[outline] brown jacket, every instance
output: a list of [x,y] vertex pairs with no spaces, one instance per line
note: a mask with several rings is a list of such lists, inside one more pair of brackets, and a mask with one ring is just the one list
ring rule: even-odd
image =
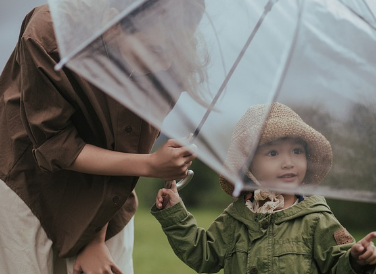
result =
[[79,76],[66,68],[60,71],[55,71],[53,66],[59,61],[59,57],[48,6],[44,5],[33,10],[26,17],[22,25],[18,44],[5,67],[0,79],[0,177],[30,208],[39,219],[48,236],[52,239],[58,250],[60,256],[67,257],[75,255],[106,223],[110,221],[107,232],[108,239],[120,231],[135,213],[137,206],[137,199],[133,191],[138,178],[134,177],[119,177],[99,176],[74,172],[64,169],[72,164],[84,146],[88,143],[107,149],[131,153],[149,153],[159,131]]

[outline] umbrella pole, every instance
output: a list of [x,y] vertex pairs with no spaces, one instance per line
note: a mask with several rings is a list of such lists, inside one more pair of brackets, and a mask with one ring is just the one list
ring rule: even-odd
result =
[[[302,6],[299,13],[297,22],[296,27],[292,41],[288,50],[284,64],[280,71],[278,79],[280,79],[276,83],[274,90],[275,90],[272,101],[275,101],[281,90],[282,86],[287,74],[288,69],[291,63],[292,57],[297,41],[298,35],[300,28],[300,23],[302,19],[302,14],[303,6]],[[232,196],[238,197],[242,190],[254,190],[259,186],[249,178],[246,173],[253,160],[253,156],[256,150],[251,153],[246,162],[243,166],[239,171],[239,175],[243,180],[236,182],[234,191]]]
[[[266,16],[271,10],[273,6],[278,0],[269,0],[264,9],[263,13],[259,19],[242,49],[230,70],[226,76],[219,89],[205,113],[200,123],[197,127],[195,131],[189,136],[189,142],[192,144],[200,132],[209,115],[213,109],[219,98],[223,92],[233,74],[244,55],[259,29],[263,22]],[[189,183],[195,173],[191,170],[188,170],[187,177],[179,181],[177,184],[178,191],[184,187]],[[169,181],[165,183],[165,188],[171,188],[171,182]]]
[[271,10],[273,6],[278,0],[269,0],[265,7],[264,6],[264,11],[246,42],[234,63],[225,78],[217,93],[213,99],[210,105],[204,115],[200,123],[197,127],[192,136],[189,142],[193,143],[194,139],[197,137],[208,117],[224,90],[237,67],[254,38],[264,20],[266,16]]

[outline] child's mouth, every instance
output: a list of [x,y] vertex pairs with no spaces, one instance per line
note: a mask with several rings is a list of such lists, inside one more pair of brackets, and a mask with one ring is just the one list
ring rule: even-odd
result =
[[297,174],[289,173],[288,174],[284,174],[278,177],[281,178],[289,178],[297,176],[295,175]]
[[280,176],[278,176],[278,178],[286,182],[289,182],[294,181],[297,176],[296,174],[292,173],[286,173],[288,174],[284,174]]

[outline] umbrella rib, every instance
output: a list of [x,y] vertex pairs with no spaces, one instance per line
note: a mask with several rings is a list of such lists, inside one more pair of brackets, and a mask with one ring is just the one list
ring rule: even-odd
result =
[[363,2],[368,10],[369,10],[370,13],[376,22],[376,16],[373,11],[370,7],[368,3],[367,4],[366,0],[363,0]]
[[213,109],[219,98],[223,92],[226,86],[244,55],[249,46],[264,20],[266,16],[272,8],[273,6],[278,0],[269,0],[264,9],[264,11],[246,42],[238,56],[225,78],[217,93],[213,99],[210,105],[206,111],[200,123],[197,127],[192,136],[191,143],[195,139],[200,132],[209,115]]
[[[272,102],[277,98],[281,90],[282,86],[287,74],[287,71],[291,63],[292,57],[297,41],[300,28],[300,23],[302,19],[302,15],[304,8],[302,4],[298,15],[298,19],[294,33],[294,35],[287,54],[285,64],[282,69],[280,73],[279,81],[277,82]],[[249,167],[253,159],[253,156],[256,150],[255,148],[250,154],[248,158],[243,166],[239,171],[239,177],[243,178],[239,183],[235,184],[234,196],[238,196],[242,190],[246,189],[247,190],[253,190],[257,186],[246,174]]]
[[[352,8],[347,5],[341,0],[340,0],[340,4],[341,3],[352,13],[364,22],[371,27],[371,28],[376,29],[376,25],[372,23],[363,16],[357,12]],[[373,19],[376,21],[376,19],[375,15],[370,7],[369,7],[368,3],[364,0],[362,2],[366,8],[369,12]]]

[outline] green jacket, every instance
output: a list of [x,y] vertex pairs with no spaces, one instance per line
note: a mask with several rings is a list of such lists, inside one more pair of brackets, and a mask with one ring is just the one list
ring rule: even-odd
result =
[[[224,274],[240,274],[283,273],[287,274],[320,273],[355,274],[350,265],[349,258],[349,252],[354,240],[341,225],[331,211],[323,197],[313,196],[288,209],[270,214],[253,213],[246,207],[243,199],[237,199],[215,220],[207,230],[198,227],[194,218],[186,209],[182,202],[164,210],[159,210],[154,206],[151,212],[159,221],[176,255],[189,266],[199,273],[215,273],[224,268]],[[365,273],[376,273],[373,268]]]

